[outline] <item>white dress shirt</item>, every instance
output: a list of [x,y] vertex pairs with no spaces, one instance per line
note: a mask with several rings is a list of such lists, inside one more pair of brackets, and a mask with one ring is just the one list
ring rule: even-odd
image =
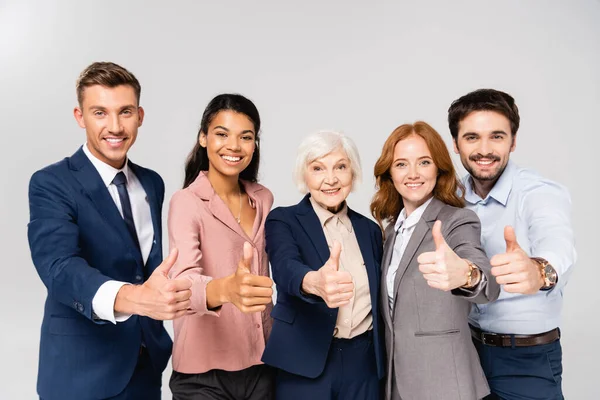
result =
[[388,294],[388,298],[390,310],[393,310],[394,294],[394,282],[400,262],[416,226],[427,207],[431,202],[433,198],[433,196],[415,210],[407,217],[405,208],[403,208],[399,215],[394,227],[396,234],[392,256],[386,277],[386,283]]
[[[98,172],[122,217],[123,215],[121,204],[117,188],[112,182],[116,175],[122,171],[127,179],[127,189],[130,199],[133,218],[144,264],[148,258],[153,244],[154,234],[150,208],[146,193],[138,179],[129,168],[126,161],[123,168],[117,169],[96,158],[89,150],[86,143],[83,147],[84,152]],[[92,301],[93,312],[97,318],[115,323],[127,320],[132,315],[113,312],[117,294],[121,287],[129,282],[111,280],[104,283],[97,291]]]

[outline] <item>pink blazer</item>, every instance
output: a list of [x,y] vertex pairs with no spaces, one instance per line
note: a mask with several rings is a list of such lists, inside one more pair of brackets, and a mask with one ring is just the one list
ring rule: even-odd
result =
[[265,250],[264,224],[273,202],[273,195],[268,189],[258,183],[242,182],[252,204],[257,209],[251,237],[247,236],[226,205],[214,191],[205,173],[201,172],[190,186],[175,193],[171,199],[168,217],[168,228],[170,249],[176,248],[180,251],[177,261],[170,272],[170,277],[185,277],[192,281],[191,313],[174,321],[174,343],[172,363],[175,370],[182,373],[202,373],[212,369],[237,371],[259,364],[272,324],[270,317],[271,305],[262,313],[244,314],[231,304],[224,304],[217,313],[206,308],[206,284],[214,278],[222,278],[235,272],[243,250],[243,244],[246,240],[254,247],[254,253],[251,273],[269,276],[267,256]]

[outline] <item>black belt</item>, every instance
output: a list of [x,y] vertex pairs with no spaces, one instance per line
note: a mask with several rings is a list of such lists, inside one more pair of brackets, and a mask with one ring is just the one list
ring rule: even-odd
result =
[[556,328],[550,331],[538,334],[527,335],[513,334],[499,334],[487,332],[484,332],[480,329],[473,326],[470,326],[472,337],[483,344],[486,345],[498,347],[510,347],[514,346],[519,347],[527,347],[548,344],[560,339],[560,329]]

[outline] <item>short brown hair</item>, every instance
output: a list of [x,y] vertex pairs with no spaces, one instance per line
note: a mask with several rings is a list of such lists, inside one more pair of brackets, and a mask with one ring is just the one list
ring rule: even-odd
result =
[[448,111],[448,122],[450,131],[453,138],[456,141],[458,137],[458,131],[459,123],[471,113],[477,111],[494,111],[504,116],[509,120],[511,129],[511,136],[514,137],[518,130],[520,122],[519,110],[513,97],[504,92],[493,89],[478,89],[463,96],[453,102]]
[[432,159],[438,170],[438,176],[433,192],[434,197],[447,204],[457,207],[464,207],[464,187],[458,178],[448,150],[445,143],[439,134],[428,124],[422,121],[418,121],[413,124],[405,124],[398,127],[393,131],[384,144],[381,154],[375,165],[374,170],[377,191],[374,196],[370,206],[372,215],[383,229],[383,221],[395,221],[404,206],[402,199],[394,185],[390,172],[394,158],[396,144],[412,135],[417,135],[424,139],[431,153]]
[[80,106],[82,105],[85,88],[96,85],[112,88],[122,85],[127,85],[133,87],[139,106],[141,91],[141,87],[136,77],[126,69],[112,62],[95,62],[84,69],[77,80],[76,86],[77,98]]

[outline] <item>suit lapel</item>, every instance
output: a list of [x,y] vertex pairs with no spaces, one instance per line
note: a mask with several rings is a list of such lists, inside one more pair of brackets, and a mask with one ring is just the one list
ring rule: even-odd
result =
[[[154,184],[150,175],[148,174],[141,168],[129,161],[129,167],[138,179],[144,190],[150,207],[154,235],[152,249],[151,247],[150,255],[155,249],[155,247],[162,243],[162,225],[160,220],[161,212],[159,199],[157,198]],[[150,260],[150,256],[148,256],[148,260]]]
[[114,201],[96,169],[81,148],[70,158],[70,166],[74,176],[83,188],[83,193],[91,200],[106,222],[115,228],[125,244],[126,243],[132,254],[138,263],[143,266],[141,255],[129,232],[123,219]]
[[309,200],[309,194],[298,204],[298,209],[296,216],[307,235],[313,244],[323,264],[329,259],[330,252],[322,226]]
[[394,305],[397,298],[397,295],[400,283],[409,266],[426,235],[430,232],[432,226],[444,204],[435,198],[433,198],[431,202],[417,223],[401,259],[399,267],[395,277],[394,286]]
[[[361,218],[352,210],[348,207],[348,215],[351,221],[360,250],[366,267],[368,278],[371,300],[371,305],[377,305],[379,296],[378,290],[379,278],[378,268],[373,257],[373,246],[371,238],[370,228],[368,224],[368,220]],[[373,310],[374,314],[377,310]]]
[[382,263],[381,290],[382,307],[385,321],[391,328],[392,324],[389,306],[389,295],[387,285],[387,280],[386,280],[390,265],[393,253],[393,251],[396,239],[396,233],[394,230],[394,223],[390,223],[385,230],[385,235],[386,239],[384,243],[384,251],[382,259]]

